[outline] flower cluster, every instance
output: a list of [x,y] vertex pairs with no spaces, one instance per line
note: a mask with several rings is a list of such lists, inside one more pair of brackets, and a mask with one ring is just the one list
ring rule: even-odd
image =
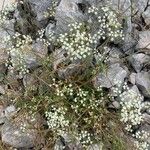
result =
[[77,139],[78,137],[78,141],[80,141],[80,142],[84,148],[87,148],[88,145],[93,144],[93,140],[92,139],[93,135],[87,131],[86,130],[82,130],[78,135]]
[[86,130],[81,131],[79,127],[83,126],[84,129],[84,123],[87,126],[92,126],[96,128],[96,127],[99,123],[101,119],[102,113],[100,113],[101,109],[102,109],[105,102],[105,94],[102,88],[100,87],[96,89],[87,89],[84,87],[79,87],[75,84],[72,84],[67,82],[57,81],[54,77],[51,84],[48,85],[52,88],[53,93],[53,97],[51,98],[50,99],[51,103],[53,103],[53,107],[52,109],[50,105],[50,111],[46,112],[46,115],[49,128],[53,131],[53,130],[58,132],[57,133],[61,134],[68,129],[68,131],[72,128],[76,128],[78,133],[75,138],[79,141],[80,141],[83,146],[87,146],[97,139],[94,139],[93,134],[98,135],[100,134],[96,131],[98,130],[92,131],[87,127]]
[[44,15],[47,19],[47,17],[54,17],[56,12],[56,8],[58,4],[58,1],[57,0],[53,0],[51,5],[52,6],[48,8],[47,13],[46,11]]
[[0,25],[5,24],[5,21],[10,19],[10,14],[15,11],[17,4],[18,3],[14,3],[12,4],[7,6],[3,8],[4,9],[0,11]]
[[44,38],[45,30],[46,29],[42,29],[37,32],[37,37],[39,37],[35,40],[43,42],[45,44],[43,45],[49,46],[51,44],[48,42],[49,41]]
[[49,127],[49,129],[50,129],[58,135],[63,135],[65,131],[65,129],[69,126],[69,122],[66,118],[66,112],[67,110],[63,107],[56,108],[55,106],[51,106],[51,110],[50,111],[46,111],[45,114],[47,119],[47,123]]
[[149,137],[150,136],[149,133],[143,130],[141,131],[137,131],[134,136],[137,140],[135,142],[135,146],[137,150],[148,150],[149,144],[147,141],[147,140]]
[[[89,7],[88,13],[95,16],[98,22],[98,26],[96,32],[93,36],[92,38],[93,38],[94,43],[96,43],[101,39],[105,40],[106,38],[110,40],[111,41],[115,41],[117,39],[122,39],[124,38],[123,33],[123,31],[121,27],[121,23],[119,23],[117,16],[117,15],[114,11],[109,8],[110,7],[105,6],[99,9],[93,6],[90,9]],[[93,22],[92,23],[93,25]]]
[[9,60],[9,61],[6,65],[8,66],[11,71],[15,70],[19,71],[20,76],[24,75],[29,72],[25,59],[25,57],[28,51],[31,51],[31,47],[30,45],[32,42],[32,38],[28,35],[22,35],[19,33],[15,33],[15,35],[11,37],[9,36],[6,37],[4,41],[5,43],[6,41],[9,45],[9,47],[8,52],[11,57]]
[[120,95],[121,103],[122,107],[121,114],[121,119],[122,117],[121,121],[129,125],[127,127],[126,129],[129,131],[132,131],[132,126],[138,125],[143,121],[143,117],[141,112],[142,108],[142,102],[143,98],[140,94],[136,92],[132,89],[130,89],[126,91],[121,94]]
[[[92,111],[99,110],[99,108],[101,105],[104,99],[104,94],[102,89],[100,88],[97,89],[97,91],[94,91],[94,90],[90,92],[81,88],[75,88],[72,84],[66,85],[64,85],[61,82],[57,84],[56,82],[55,84],[55,79],[53,79],[54,83],[50,86],[54,86],[56,91],[56,95],[62,97],[67,98],[67,99],[70,103],[71,108],[75,111],[75,113],[79,114],[80,115],[82,109],[88,109]],[[61,87],[62,85],[64,86],[62,87]],[[95,96],[96,95],[98,96]]]
[[66,50],[66,51],[69,56],[71,60],[83,59],[92,54],[92,50],[93,50],[91,46],[92,42],[92,38],[90,34],[87,31],[87,29],[84,23],[76,23],[78,22],[69,25],[70,29],[70,31],[68,33],[62,34],[59,35],[58,41],[62,46],[63,49]]

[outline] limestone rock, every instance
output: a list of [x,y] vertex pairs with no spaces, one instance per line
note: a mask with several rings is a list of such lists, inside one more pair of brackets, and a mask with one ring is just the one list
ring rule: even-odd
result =
[[150,25],[150,4],[145,11],[144,11],[142,15],[144,19],[146,24],[149,25]]
[[133,84],[134,86],[135,84],[135,80],[136,82],[135,77],[136,79],[136,73],[131,73],[129,77],[129,82]]
[[144,113],[143,116],[145,123],[149,124],[150,126],[150,115],[146,113]]
[[2,140],[4,143],[16,148],[29,148],[33,147],[34,143],[33,145],[33,139],[35,139],[35,133],[33,132],[29,132],[21,133],[23,132],[19,129],[18,125],[15,124],[15,125],[9,122],[8,122],[4,124],[2,128]]
[[78,3],[83,2],[80,0],[61,0],[61,1],[58,6],[56,10],[56,12],[55,17],[57,22],[56,23],[56,32],[58,33],[62,33],[68,31],[68,25],[75,22],[76,20],[77,22],[84,21],[85,19],[85,17],[80,9],[78,5]]
[[133,54],[130,58],[129,56],[129,61],[134,69],[135,69],[136,72],[140,72],[143,66],[148,63],[150,62],[150,56],[147,55],[142,53],[138,53],[140,54]]
[[4,42],[5,37],[9,36],[7,35],[12,35],[13,37],[14,31],[14,20],[10,20],[10,21],[8,20],[6,21],[5,22],[0,28],[0,65],[4,64],[8,58],[8,54],[7,51],[8,47],[8,43],[6,42]]
[[45,13],[48,9],[49,8],[51,7],[52,1],[53,0],[28,0],[28,1],[31,6],[33,12],[35,13],[37,21],[41,22],[42,21],[46,19],[44,13],[45,15]]
[[61,136],[63,137],[59,137],[61,138],[57,140],[54,147],[54,150],[63,150],[64,148],[68,150],[82,150],[82,146],[81,145],[78,141],[73,138],[74,137],[69,134],[65,133],[65,134]]
[[0,105],[0,126],[2,124],[6,121],[5,110],[4,106],[2,105]]
[[45,57],[46,56],[48,52],[48,48],[47,47],[44,43],[45,42],[41,41],[37,40],[32,46],[33,47],[33,51],[40,59]]
[[150,49],[150,31],[142,31],[139,33],[139,37],[138,48],[143,49]]
[[30,116],[24,114],[22,115],[18,115],[14,120],[10,121],[9,120],[5,122],[5,123],[2,127],[1,134],[2,138],[2,142],[11,146],[15,148],[22,148],[26,149],[31,148],[38,142],[36,140],[43,140],[39,138],[38,133],[36,129],[37,128],[42,125],[42,119],[37,117],[33,118]]
[[137,73],[136,78],[136,84],[141,91],[144,96],[150,98],[150,72],[139,72],[141,73]]
[[70,60],[66,57],[65,56],[66,52],[64,50],[60,49],[59,49],[55,51],[53,55],[54,59],[53,66],[54,70],[58,73],[58,75],[61,79],[65,79],[77,76],[77,75],[81,74],[82,71],[85,70],[86,66],[85,67],[83,66],[81,61],[80,60],[74,61],[70,63]]
[[11,119],[17,112],[17,111],[14,105],[11,105],[5,108],[5,115],[7,119]]
[[11,4],[15,3],[15,0],[6,0],[4,1],[0,1],[0,11],[4,8],[2,7],[9,6]]
[[100,86],[104,87],[109,88],[117,84],[117,82],[119,82],[123,83],[125,78],[126,78],[128,73],[127,72],[127,71],[118,64],[114,64],[110,66],[108,66],[110,67],[103,72],[99,73],[97,77],[94,80],[94,84],[96,87]]
[[93,144],[88,147],[87,150],[103,150],[103,144],[101,143],[99,144]]
[[[139,130],[141,130],[139,131],[143,130],[150,134],[150,125],[148,124],[143,124],[145,125],[141,126]],[[150,145],[150,135],[147,140],[147,141]]]

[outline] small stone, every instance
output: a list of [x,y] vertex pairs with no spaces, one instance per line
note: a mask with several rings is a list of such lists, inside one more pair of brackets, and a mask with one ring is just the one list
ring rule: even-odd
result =
[[8,47],[8,43],[6,42],[4,42],[5,37],[7,37],[9,35],[13,36],[14,32],[14,20],[6,20],[4,24],[4,26],[3,24],[0,28],[0,66],[6,63],[6,59],[7,61],[9,56],[7,52]]
[[[28,69],[34,69],[39,67],[40,65],[38,61],[37,56],[33,51],[33,49],[32,45],[24,45],[22,49],[22,53],[24,60],[24,62]],[[11,57],[15,63],[15,61],[18,61],[18,57],[20,57],[20,56],[16,50],[15,52],[11,53]],[[14,69],[19,69],[17,67]],[[16,63],[17,65],[17,62]]]
[[94,80],[94,86],[97,87],[101,86],[102,87],[111,88],[113,86],[118,84],[118,81],[121,85],[123,83],[125,78],[126,78],[128,74],[126,70],[123,70],[125,69],[121,67],[120,64],[114,64],[110,66],[108,66],[110,67],[103,72],[99,73],[97,77]]
[[33,11],[36,16],[36,18],[38,22],[42,22],[42,21],[47,19],[47,17],[45,17],[45,12],[49,11],[48,10],[48,7],[49,9],[52,5],[52,0],[28,0],[28,2],[31,6],[32,11]]
[[146,113],[144,113],[143,116],[145,123],[150,124],[150,115]]
[[115,102],[111,102],[113,103],[109,105],[109,108],[118,109],[120,109],[120,103],[117,101],[113,101]]
[[[26,74],[23,79],[23,84],[26,91],[28,91],[28,96],[29,94],[30,93],[32,94],[37,92],[38,88],[39,84],[38,86],[39,83],[37,78],[34,78],[36,77],[32,74]],[[30,90],[31,92],[29,92]]]
[[55,29],[56,25],[53,23],[49,23],[46,28],[45,31],[45,35],[48,39],[49,37],[49,35],[55,31]]
[[45,57],[46,56],[48,52],[48,48],[47,47],[44,43],[45,42],[41,41],[37,40],[32,46],[33,46],[33,51],[39,58],[40,56],[40,59]]
[[138,48],[143,49],[150,49],[150,31],[142,31],[139,33],[139,37]]
[[146,24],[149,25],[150,25],[150,4],[145,11],[144,11],[142,15],[144,19]]
[[83,67],[82,62],[80,60],[74,61],[69,64],[70,63],[67,63],[71,61],[66,57],[65,56],[66,52],[62,49],[60,49],[56,50],[53,54],[54,62],[53,61],[53,66],[54,70],[58,73],[59,78],[63,79],[67,79],[71,77],[75,77],[77,75],[81,74],[82,71],[85,70],[85,67]]
[[[150,125],[145,123],[145,124],[140,127],[139,131],[142,131],[143,130],[150,134]],[[150,136],[149,136],[146,141],[150,144]]]
[[22,133],[22,132],[19,128],[17,124],[14,124],[10,122],[5,123],[2,127],[2,142],[16,148],[32,148],[34,146],[33,141],[33,139],[37,138],[35,137],[35,133],[31,131],[29,132]]
[[9,105],[11,106],[6,107],[5,111],[5,115],[7,119],[9,119],[13,117],[17,112],[15,106],[13,105]]
[[[15,0],[7,0],[3,1],[0,1],[0,11],[5,7],[10,5],[11,4],[15,3]],[[3,4],[3,2],[4,2],[4,3]]]
[[76,21],[78,22],[83,21],[85,20],[85,16],[83,14],[80,10],[78,4],[79,3],[83,1],[81,0],[70,0],[72,1],[65,0],[61,0],[61,1],[56,9],[56,11],[55,18],[57,22],[56,23],[56,32],[58,33],[62,33],[67,32],[69,28],[68,29],[68,25],[75,22]]
[[93,144],[88,147],[87,150],[103,150],[103,144],[102,143],[100,144]]
[[141,73],[137,73],[136,76],[136,84],[141,91],[144,96],[150,98],[150,72],[139,72]]
[[16,116],[14,120],[7,120],[2,127],[1,132],[2,142],[6,144],[15,148],[25,148],[23,149],[33,148],[35,143],[37,143],[37,139],[38,139],[38,143],[41,142],[42,142],[42,138],[39,138],[39,135],[37,129],[38,128],[42,125],[42,119],[38,117],[32,118],[31,114],[29,117],[27,114],[21,114],[17,116]]
[[135,81],[136,73],[131,73],[129,77],[129,82],[133,84],[134,86],[135,84],[136,79]]
[[117,63],[121,63],[122,62],[121,57],[123,57],[123,53],[120,51],[121,50],[115,47],[113,47],[112,49],[111,47],[109,54],[108,59],[106,63],[109,65]]
[[4,85],[0,85],[0,94],[4,95],[6,92],[5,88],[7,87]]
[[144,65],[150,62],[150,56],[147,55],[142,53],[138,53],[140,54],[133,54],[130,58],[129,56],[129,61],[134,69],[135,69],[136,72],[140,72]]
[[82,150],[82,146],[81,145],[74,137],[69,134],[65,133],[63,136],[56,140],[56,142],[54,148],[54,150],[65,150],[63,149],[72,150]]
[[0,105],[0,126],[2,124],[6,121],[5,110],[4,106],[2,105]]

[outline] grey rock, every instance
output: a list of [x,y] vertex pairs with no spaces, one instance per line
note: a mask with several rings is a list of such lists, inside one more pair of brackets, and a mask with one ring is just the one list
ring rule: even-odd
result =
[[6,122],[8,120],[12,119],[12,118],[16,113],[17,112],[15,107],[12,105],[11,105],[7,107],[2,106],[4,105],[0,105],[0,124],[2,124]]
[[144,113],[143,116],[145,123],[150,124],[150,115],[146,113]]
[[150,108],[147,108],[146,111],[146,113],[150,115]]
[[141,73],[137,73],[136,76],[136,84],[141,91],[144,96],[150,98],[150,72],[139,72]]
[[140,54],[133,54],[133,55],[129,57],[129,61],[134,69],[135,69],[136,72],[140,72],[144,65],[150,62],[150,56],[147,55],[142,53],[138,53]]
[[40,21],[38,22],[45,20],[46,19],[44,15],[46,11],[47,13],[48,9],[49,7],[50,9],[52,2],[52,0],[28,0],[28,1],[31,6],[33,12],[35,13],[37,21]]
[[[2,142],[12,147],[17,148],[22,148],[26,149],[34,147],[35,143],[37,146],[37,142],[39,145],[43,140],[44,139],[40,137],[38,133],[37,128],[41,128],[40,127],[43,123],[44,122],[43,117],[42,119],[40,115],[38,115],[34,117],[26,113],[27,114],[18,114],[14,119],[8,120],[6,121],[2,127],[1,132]],[[24,128],[23,125],[27,126]],[[24,129],[22,129],[23,126]]]
[[37,78],[34,78],[36,77],[32,74],[26,74],[23,79],[23,84],[25,88],[26,92],[27,90],[29,95],[29,91],[31,91],[33,95],[33,92],[37,92],[39,82],[38,82]]
[[54,146],[54,150],[64,150],[64,146],[65,147],[61,141],[59,140],[61,139],[57,140],[56,141],[56,142]]
[[135,46],[136,46],[136,42],[135,38],[137,37],[132,36],[133,32],[132,24],[131,19],[132,14],[131,7],[131,1],[129,0],[110,0],[109,4],[107,5],[110,5],[110,1],[112,3],[111,6],[114,10],[117,10],[123,13],[126,18],[125,22],[124,23],[124,30],[123,28],[125,37],[122,47],[122,50],[126,53],[128,54],[129,53],[133,51]]
[[120,109],[120,103],[117,101],[113,101],[112,104],[109,105],[109,108],[118,109]]
[[54,33],[56,27],[55,23],[49,23],[46,28],[45,31],[45,35],[48,39],[50,35],[52,33]]
[[62,79],[66,79],[77,76],[77,75],[81,74],[81,72],[85,69],[81,67],[83,65],[80,63],[73,63],[71,64],[66,67],[58,69],[57,74],[58,72],[58,76]]
[[121,63],[122,62],[121,57],[123,57],[123,53],[120,51],[121,50],[115,47],[111,48],[111,49],[109,53],[109,55],[107,60],[107,64],[112,65],[110,64]]
[[135,85],[131,87],[132,90],[137,93],[137,95],[141,94],[137,86]]
[[58,6],[56,10],[56,12],[55,17],[57,22],[56,23],[56,32],[59,33],[67,32],[68,30],[68,25],[75,22],[75,21],[80,22],[85,20],[85,16],[83,15],[82,10],[81,12],[78,6],[78,3],[82,2],[82,0],[61,0],[61,1]]
[[93,144],[88,147],[87,150],[103,150],[103,144],[101,143],[99,144]]
[[144,19],[146,24],[149,25],[150,25],[150,5],[149,5],[146,10],[142,13],[142,15]]
[[142,15],[144,18],[144,14],[143,16],[145,9],[146,11],[147,5],[148,4],[149,5],[150,4],[149,0],[137,0],[139,1],[135,0],[132,0],[132,10],[135,14],[136,11],[136,16],[133,16],[137,19],[135,20],[141,21],[139,20]]
[[[130,90],[132,90],[134,92],[135,96],[135,97],[141,95],[141,94],[137,86],[135,85],[131,87]],[[124,101],[130,101],[131,100],[129,94],[128,95],[129,91],[126,93],[127,92],[122,92],[124,93],[122,94],[127,93],[125,94],[124,97]],[[144,98],[145,97],[141,97],[141,102],[143,102]]]
[[147,6],[148,0],[137,0],[139,1],[135,1],[136,5],[137,8],[136,8],[138,11],[139,14],[142,14]]
[[24,134],[21,130],[20,127],[16,124],[10,123],[12,122],[9,122],[5,123],[2,127],[1,135],[2,137],[2,142],[16,148],[30,148],[34,146],[33,141],[35,138],[35,133],[32,131],[28,132],[30,131],[27,132],[27,130]]
[[[33,43],[33,45],[25,45],[23,48],[22,53],[24,61],[28,69],[34,69],[40,66],[41,64],[40,65],[40,60],[44,58],[47,54],[48,53],[48,49],[46,45],[43,45],[45,44],[41,41],[36,41],[38,42]],[[18,60],[19,58],[17,57],[20,57],[20,53],[18,51],[14,51],[14,52],[10,54],[12,59],[13,59],[14,62]]]
[[138,44],[138,48],[143,49],[150,49],[150,31],[143,31],[139,32],[139,39]]
[[0,85],[0,94],[3,94],[3,96],[6,92],[6,86],[4,85]]
[[4,63],[5,63],[8,58],[7,50],[8,48],[8,43],[6,42],[4,42],[5,37],[9,36],[7,35],[12,35],[13,37],[14,31],[14,21],[13,20],[11,21],[6,21],[5,24],[0,27],[0,65]]
[[[140,127],[139,131],[142,131],[143,130],[150,134],[150,125],[145,123],[145,124]],[[147,139],[147,141],[150,145],[150,135]]]
[[17,111],[14,105],[11,105],[5,108],[5,115],[7,119],[11,119],[17,112]]
[[45,45],[43,41],[38,40],[32,45],[33,49],[33,53],[37,54],[35,55],[38,56],[40,59],[43,58],[47,55],[48,51],[48,49],[46,45]]
[[57,70],[59,64],[60,64],[66,60],[65,54],[66,54],[65,50],[61,49],[57,49],[53,54],[54,61],[53,66],[54,70]]
[[[43,41],[41,41],[37,40],[34,44],[33,42],[33,45],[28,45],[28,47],[25,46],[24,49],[28,48],[30,50],[26,53],[24,53],[24,59],[27,66],[27,68],[32,69],[34,69],[40,66],[41,65],[40,63],[41,59],[42,59],[47,55],[48,51],[48,49],[46,45],[44,45]],[[13,55],[13,57],[17,57],[17,55]]]
[[16,72],[14,72],[8,71],[6,78],[8,82],[11,86],[13,89],[17,89],[21,88],[18,80],[18,76],[17,76]]
[[75,77],[77,75],[81,74],[81,72],[85,70],[86,67],[83,67],[82,62],[78,60],[76,61],[72,61],[74,62],[68,63],[70,62],[69,58],[65,57],[66,52],[64,50],[60,49],[59,49],[55,51],[53,55],[54,59],[53,66],[54,70],[58,73],[58,76],[62,79],[66,79],[71,77]]
[[120,64],[114,64],[110,66],[108,66],[110,67],[103,72],[99,73],[97,77],[94,80],[94,84],[96,87],[100,86],[108,88],[110,88],[115,85],[116,85],[118,81],[119,82],[123,83],[125,78],[126,78],[128,74],[126,70],[122,67],[121,68]]
[[4,106],[2,105],[0,105],[0,126],[2,124],[6,121],[5,110]]
[[8,43],[6,42],[4,43],[5,36],[6,38],[8,35],[12,35],[13,37],[14,31],[14,20],[9,20],[11,21],[6,21],[0,28],[0,66],[5,63],[9,56],[8,55],[7,51],[8,47]]
[[33,74],[29,74],[25,75],[23,79],[23,83],[24,87],[29,87],[29,86],[34,84],[35,80],[33,76],[31,75]]
[[135,80],[136,82],[135,77],[136,79],[136,73],[131,73],[129,77],[129,82],[133,84],[134,86],[135,84]]
[[[31,51],[25,52],[24,50],[24,53],[22,53],[25,65],[26,65],[28,69],[31,69],[36,68],[40,65],[39,64],[37,61],[37,56]],[[10,54],[11,58],[15,64],[15,61],[17,64],[17,62],[20,57],[20,52],[14,51],[14,52]],[[16,67],[15,69],[20,69]],[[23,47],[26,48],[28,47]]]
[[5,78],[6,73],[7,69],[6,65],[2,62],[2,64],[0,64],[0,82],[2,82]]
[[54,147],[54,150],[65,150],[63,149],[70,150],[82,150],[82,146],[81,145],[74,137],[69,134],[65,133],[66,134],[62,135],[62,137],[57,140]]

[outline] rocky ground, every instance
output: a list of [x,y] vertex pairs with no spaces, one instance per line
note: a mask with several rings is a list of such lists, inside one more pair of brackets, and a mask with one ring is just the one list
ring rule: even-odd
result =
[[[65,60],[64,55],[62,50],[54,48],[54,44],[49,44],[45,46],[44,41],[37,40],[35,35],[39,29],[45,29],[44,36],[49,38],[49,33],[54,32],[57,34],[67,32],[68,28],[68,24],[72,23],[75,21],[85,21],[87,18],[86,10],[92,5],[96,6],[107,3],[105,0],[59,0],[59,1],[55,8],[56,10],[54,16],[45,16],[45,12],[52,6],[52,0],[25,0],[29,5],[23,8],[23,3],[19,2],[18,6],[11,12],[10,19],[5,22],[5,26],[0,27],[0,100],[1,98],[0,107],[1,140],[1,149],[11,149],[17,148],[18,150],[27,149],[32,149],[37,141],[42,143],[44,139],[40,137],[35,129],[30,129],[27,131],[22,133],[20,128],[23,121],[28,123],[27,119],[32,120],[32,116],[26,116],[16,108],[16,99],[26,90],[31,87],[36,89],[38,85],[37,77],[35,79],[35,72],[41,72],[40,67],[39,57],[46,59],[49,54],[53,51],[55,58],[53,62],[54,69],[57,73],[59,78],[63,79],[67,79],[71,76],[75,75],[81,69],[77,66],[78,62],[73,63],[64,68],[59,67],[64,60]],[[150,0],[111,0],[111,7],[116,10],[119,10],[126,19],[124,21],[124,32],[125,36],[124,41],[118,44],[116,41],[108,46],[110,50],[107,54],[107,60],[106,62],[107,68],[106,72],[98,72],[93,80],[93,84],[96,88],[100,86],[111,91],[116,84],[117,81],[122,84],[127,83],[129,87],[134,89],[135,92],[142,95],[141,105],[145,104],[150,106]],[[14,36],[16,31],[26,35],[30,32],[34,36],[34,41],[30,47],[24,47],[24,51],[31,48],[32,52],[28,51],[26,52],[24,61],[30,73],[25,72],[23,75],[19,75],[18,72],[14,72],[5,64],[10,57],[19,62],[18,57],[15,53],[8,53],[6,52],[9,46],[5,41],[5,43],[1,42],[5,36],[9,35]],[[146,130],[150,135],[150,107],[148,107],[141,111],[144,117],[144,121],[138,126],[137,130]],[[111,109],[120,110],[121,106],[119,99],[114,99],[109,106]],[[43,120],[38,116],[35,120],[31,121],[33,125],[37,127],[45,123],[45,120]],[[62,150],[63,144],[62,140],[58,140],[55,145],[54,150]],[[90,150],[96,150],[100,149],[98,144],[87,148]],[[77,146],[73,145],[66,148],[66,150],[81,149]],[[95,62],[97,63],[99,59],[99,56],[95,56]],[[64,137],[65,141],[70,140],[68,137]],[[150,145],[150,137],[148,137],[147,141]],[[12,122],[13,118],[18,121]],[[127,137],[131,138],[130,133]],[[47,150],[43,148],[42,150]]]

